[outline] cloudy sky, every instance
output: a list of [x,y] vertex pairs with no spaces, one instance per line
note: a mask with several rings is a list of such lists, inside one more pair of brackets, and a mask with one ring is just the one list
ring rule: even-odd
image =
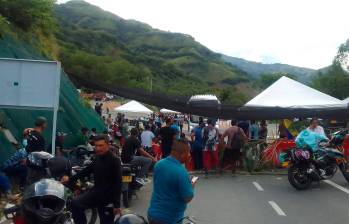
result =
[[[147,23],[153,27],[168,31],[190,34],[198,41],[214,51],[229,55],[266,63],[278,62],[313,68],[320,68],[330,64],[337,50],[338,46],[349,38],[349,0],[343,0],[86,0],[91,3],[112,12],[126,19],[133,19]],[[58,2],[66,2],[66,0],[58,0]]]

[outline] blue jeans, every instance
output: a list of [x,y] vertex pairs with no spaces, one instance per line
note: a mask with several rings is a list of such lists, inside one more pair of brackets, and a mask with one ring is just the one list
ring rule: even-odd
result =
[[27,167],[23,165],[18,165],[20,166],[11,166],[7,167],[2,171],[9,177],[11,177],[18,178],[20,182],[19,183],[20,187],[24,187],[26,183],[27,175]]
[[0,173],[0,191],[4,193],[10,193],[11,189],[11,185],[10,181],[7,176],[4,175]]
[[195,170],[201,170],[203,167],[203,149],[201,145],[198,145],[194,144],[193,147],[192,153],[192,157],[194,162],[195,168]]
[[[100,224],[113,224],[114,214],[108,211],[109,210],[105,207],[108,203],[108,201],[106,195],[100,192],[97,192],[92,189],[91,190],[86,192],[83,194],[76,197],[72,200],[71,208],[72,210],[72,214],[75,224],[87,224],[87,218],[86,220],[85,210],[89,208],[97,208],[100,221]],[[108,192],[103,192],[106,193]]]

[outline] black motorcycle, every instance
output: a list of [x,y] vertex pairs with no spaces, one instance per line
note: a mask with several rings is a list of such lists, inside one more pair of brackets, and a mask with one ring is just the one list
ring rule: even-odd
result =
[[66,188],[60,182],[50,179],[43,179],[29,186],[25,189],[23,198],[21,204],[13,207],[4,209],[4,213],[7,219],[12,219],[15,224],[19,223],[23,224],[68,224],[73,223],[70,213],[66,210],[67,193]]
[[122,195],[123,205],[127,208],[129,208],[133,197],[133,196],[137,194],[135,193],[143,187],[142,183],[137,182],[136,178],[138,174],[140,171],[141,167],[135,166],[128,164],[123,164],[122,167]]
[[315,181],[317,182],[324,180],[331,179],[336,173],[338,169],[341,171],[345,179],[349,182],[349,175],[348,162],[341,151],[336,148],[343,143],[344,139],[343,134],[344,136],[349,132],[345,129],[344,131],[336,132],[333,137],[329,142],[320,142],[318,145],[318,149],[313,153],[311,149],[305,148],[300,148],[292,149],[287,152],[280,155],[280,161],[288,162],[288,179],[291,185],[298,190],[304,190],[310,187],[311,183]]

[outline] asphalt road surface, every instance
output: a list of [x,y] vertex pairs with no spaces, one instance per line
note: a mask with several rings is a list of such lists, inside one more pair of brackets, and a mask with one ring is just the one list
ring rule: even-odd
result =
[[[201,176],[197,183],[194,200],[189,205],[186,214],[193,218],[197,224],[308,224],[339,224],[348,223],[349,217],[349,185],[339,172],[331,181],[316,183],[309,189],[304,191],[298,191],[291,187],[285,175],[238,175],[234,177],[228,174],[218,175],[211,175],[207,179]],[[137,213],[146,217],[146,215],[152,188],[152,182],[139,192],[132,202],[130,211]]]
[[[305,191],[297,191],[288,183],[287,176],[257,175],[246,176],[246,175],[233,177],[227,174],[219,177],[214,175],[206,179],[202,177],[199,180],[196,187],[196,196],[187,208],[187,215],[193,218],[197,224],[287,224],[326,224],[324,223],[339,224],[348,223],[349,217],[349,185],[339,173],[329,182],[323,182],[319,185],[314,183],[310,189]],[[151,184],[138,193],[138,198],[133,201],[131,210],[141,215],[146,216],[146,212],[148,205],[151,192]]]

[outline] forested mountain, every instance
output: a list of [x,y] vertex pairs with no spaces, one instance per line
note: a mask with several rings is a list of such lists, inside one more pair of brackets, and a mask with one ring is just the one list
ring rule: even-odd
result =
[[115,83],[154,91],[165,92],[169,94],[179,94],[188,96],[192,94],[215,93],[224,101],[228,101],[232,103],[241,103],[253,95],[249,75],[232,65],[224,63],[220,56],[194,40],[191,36],[183,34],[167,32],[155,29],[146,24],[132,20],[126,20],[83,1],[75,1],[64,4],[56,5],[54,10],[58,23],[59,28],[56,33],[56,37],[61,48],[59,57],[62,61],[65,71],[69,74],[101,83],[111,84]]
[[346,42],[340,45],[337,54],[334,58],[332,65],[320,70],[318,74],[313,78],[312,83],[313,87],[321,91],[337,98],[343,100],[349,97],[349,72],[348,74],[349,68],[349,38]]
[[293,75],[298,80],[304,82],[309,82],[313,78],[317,71],[317,70],[284,64],[279,63],[267,64],[251,61],[240,58],[222,55],[222,59],[227,62],[246,72],[251,75],[256,79],[260,78],[260,76],[264,74],[281,73],[285,73]]
[[[216,94],[224,103],[242,104],[283,75],[287,75],[300,81],[308,82],[318,89],[338,97],[343,97],[348,94],[347,80],[349,80],[346,70],[342,72],[340,67],[332,66],[322,70],[319,76],[315,70],[280,64],[268,65],[225,56],[215,53],[199,43],[191,36],[184,34],[167,32],[155,29],[146,24],[132,20],[125,20],[111,13],[80,0],[75,0],[62,4],[55,4],[55,0],[0,0],[0,48],[2,55],[16,55],[16,51],[20,48],[22,53],[21,58],[60,60],[64,69],[74,80],[76,84],[81,86],[85,80],[100,86],[107,85],[116,85],[175,95],[188,96],[195,94],[204,94],[211,93]],[[340,47],[341,59],[348,55],[349,43]]]

